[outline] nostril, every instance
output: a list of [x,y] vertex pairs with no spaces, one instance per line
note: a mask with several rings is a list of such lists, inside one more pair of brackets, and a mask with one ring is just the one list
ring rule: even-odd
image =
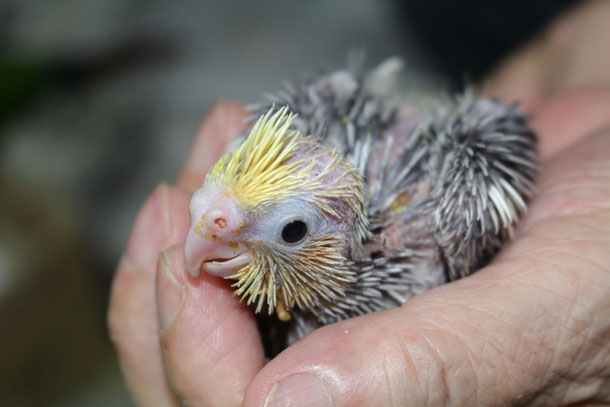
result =
[[216,217],[218,218],[214,219],[214,223],[217,227],[219,229],[223,229],[226,227],[227,223],[226,219],[222,217]]

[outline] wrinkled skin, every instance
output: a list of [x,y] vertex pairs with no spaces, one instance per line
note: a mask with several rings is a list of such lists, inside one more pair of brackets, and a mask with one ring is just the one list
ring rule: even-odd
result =
[[[185,270],[182,245],[189,225],[187,207],[192,191],[200,186],[209,167],[219,158],[229,140],[241,130],[240,120],[244,113],[239,104],[218,103],[208,112],[175,186],[161,184],[146,201],[137,218],[114,281],[109,314],[109,326],[129,388],[138,406],[263,406],[269,394],[281,405],[323,405],[322,400],[335,406],[534,405],[610,405],[610,77],[597,73],[586,80],[588,70],[610,53],[609,45],[599,41],[610,37],[610,24],[593,25],[585,10],[597,7],[595,18],[604,12],[610,22],[610,7],[594,2],[560,20],[539,42],[511,58],[489,81],[484,91],[490,95],[512,97],[512,91],[525,81],[528,85],[524,106],[538,117],[532,124],[539,133],[543,168],[537,182],[539,190],[513,241],[490,266],[463,280],[431,290],[398,308],[344,321],[318,329],[266,364],[252,311],[239,302],[226,282],[203,273],[198,279],[191,278]],[[535,80],[544,76],[545,59],[535,52],[569,60],[571,42],[564,38],[585,37],[592,30],[590,46],[597,47],[599,52],[579,51],[590,61],[569,64],[557,83],[543,85]]]

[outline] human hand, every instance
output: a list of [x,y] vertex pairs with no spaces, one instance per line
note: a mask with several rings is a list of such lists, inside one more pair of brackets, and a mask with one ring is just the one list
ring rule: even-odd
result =
[[262,368],[264,360],[262,347],[251,311],[244,305],[238,302],[225,282],[204,274],[197,280],[190,278],[184,269],[182,245],[189,227],[188,205],[192,192],[201,185],[209,167],[221,156],[229,141],[243,128],[242,119],[245,115],[240,105],[219,102],[210,110],[198,132],[189,155],[174,186],[162,184],[155,189],[138,214],[123,258],[119,263],[112,289],[108,319],[111,337],[118,351],[122,369],[134,401],[140,406],[165,406],[184,405],[203,405],[226,406],[239,405],[247,387],[256,373]]
[[610,113],[610,93],[588,91],[570,93],[541,105],[535,127],[539,133],[543,169],[537,181],[539,191],[518,229],[516,238],[490,266],[463,280],[434,289],[412,299],[401,307],[344,321],[317,330],[276,357],[257,374],[246,393],[246,405],[262,406],[271,394],[279,405],[396,406],[465,405],[576,405],[580,403],[610,403],[610,115],[591,121],[602,108]]
[[[242,112],[238,105],[218,104],[206,118],[176,186],[160,185],[142,208],[115,279],[109,314],[110,327],[131,392],[138,404],[148,406],[198,405],[263,405],[268,395],[281,405],[323,405],[324,400],[334,405],[564,405],[582,403],[610,403],[610,148],[610,93],[599,86],[564,87],[554,84],[552,93],[536,93],[525,101],[537,117],[533,124],[539,134],[543,169],[538,179],[539,190],[513,241],[490,266],[465,279],[427,292],[400,307],[320,328],[291,347],[264,366],[264,356],[252,312],[238,301],[225,282],[204,274],[193,280],[184,269],[182,245],[188,226],[187,207],[191,192],[200,185],[208,168],[217,160],[231,137],[239,131]],[[492,83],[500,94],[506,91],[507,78]]]
[[[539,179],[539,191],[513,242],[492,265],[466,279],[430,291],[397,308],[323,327],[286,350],[263,368],[264,355],[252,312],[233,296],[226,282],[204,274],[193,280],[184,269],[182,242],[189,226],[187,210],[191,192],[200,185],[209,166],[219,157],[230,138],[239,131],[242,112],[238,105],[218,104],[206,118],[176,186],[159,185],[140,212],[114,283],[109,318],[112,335],[131,391],[139,405],[178,405],[174,394],[186,405],[239,405],[246,396],[246,405],[262,405],[270,393],[285,405],[297,399],[309,405],[322,405],[322,399],[338,405],[462,405],[543,404],[562,405],[584,400],[610,401],[610,219],[610,128],[590,122],[591,110],[602,104],[610,108],[610,94],[573,93],[550,103],[536,122],[544,167]],[[569,127],[564,123],[565,111],[570,112]]]

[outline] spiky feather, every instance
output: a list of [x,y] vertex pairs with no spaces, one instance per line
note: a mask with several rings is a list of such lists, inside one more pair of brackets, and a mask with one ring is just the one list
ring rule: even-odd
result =
[[[214,182],[229,187],[231,192],[243,203],[249,207],[273,205],[283,198],[297,195],[315,204],[329,216],[339,216],[332,204],[338,199],[345,199],[349,204],[358,209],[358,234],[361,239],[367,238],[368,222],[365,213],[366,204],[362,179],[358,171],[346,163],[336,151],[325,148],[323,154],[330,156],[330,161],[314,175],[313,170],[317,167],[319,155],[298,157],[298,148],[312,139],[289,128],[296,115],[285,106],[276,111],[273,107],[260,117],[241,146],[235,151],[225,154],[212,168],[206,178],[206,182]],[[323,182],[325,178],[340,166],[342,171],[339,177],[331,184]]]
[[[276,111],[272,108],[256,122],[245,141],[237,150],[225,154],[209,172],[206,183],[217,183],[227,187],[227,193],[236,197],[248,211],[256,211],[266,207],[277,205],[285,198],[297,197],[314,205],[329,217],[341,218],[337,205],[351,207],[355,215],[353,221],[356,246],[369,237],[363,181],[358,170],[333,150],[317,146],[315,140],[288,128],[295,117],[286,106]],[[347,260],[343,254],[346,242],[340,242],[331,233],[310,242],[297,253],[275,251],[269,248],[270,242],[250,244],[255,257],[252,263],[227,278],[237,280],[233,285],[236,289],[235,293],[249,304],[256,303],[256,311],[260,312],[265,304],[270,314],[277,309],[280,316],[287,318],[287,312],[296,306],[316,313],[320,300],[332,303],[343,296],[346,286],[354,280],[354,272],[347,267]]]
[[527,126],[528,117],[512,105],[486,99],[478,99],[468,93],[454,101],[436,99],[441,108],[434,110],[407,104],[392,94],[401,65],[396,59],[389,59],[367,75],[359,68],[334,72],[311,79],[299,87],[288,84],[279,92],[265,96],[267,101],[250,107],[256,117],[276,105],[286,105],[299,114],[291,124],[291,128],[303,134],[311,134],[323,144],[337,151],[357,168],[366,185],[365,191],[369,229],[364,258],[359,260],[349,259],[347,264],[355,276],[342,297],[332,302],[319,301],[314,319],[306,313],[295,313],[296,318],[289,329],[286,344],[295,341],[319,325],[395,306],[428,289],[466,275],[485,265],[509,238],[514,224],[526,208],[525,203],[533,193],[533,179],[536,173],[536,136]]
[[336,248],[342,247],[342,243],[329,234],[307,245],[297,253],[275,251],[264,245],[254,248],[255,257],[251,264],[229,278],[239,280],[231,286],[236,287],[235,294],[246,300],[248,304],[256,303],[256,312],[260,312],[266,304],[270,315],[279,306],[281,311],[293,309],[295,305],[301,309],[316,313],[320,299],[331,304],[344,296],[345,287],[355,281],[355,273],[347,267],[346,260]]

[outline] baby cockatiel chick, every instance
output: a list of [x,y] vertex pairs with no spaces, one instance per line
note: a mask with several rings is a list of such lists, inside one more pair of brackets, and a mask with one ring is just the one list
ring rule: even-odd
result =
[[190,203],[191,227],[184,246],[187,269],[195,278],[202,271],[233,281],[234,292],[260,313],[276,314],[275,321],[263,336],[271,337],[277,351],[321,325],[399,305],[420,292],[467,275],[486,264],[508,239],[534,188],[536,135],[526,126],[527,117],[511,105],[467,94],[431,113],[390,97],[400,63],[391,58],[367,76],[341,70],[310,81],[297,90],[290,86],[252,110],[260,116],[241,145],[224,155],[209,172],[203,186],[195,192]]

